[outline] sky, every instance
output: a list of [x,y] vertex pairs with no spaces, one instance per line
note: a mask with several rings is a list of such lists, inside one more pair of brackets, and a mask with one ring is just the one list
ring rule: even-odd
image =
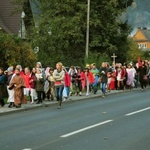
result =
[[134,0],[133,4],[132,5],[132,6],[127,9],[127,13],[124,17],[127,19],[128,19],[129,24],[133,27],[134,30],[133,31],[131,34],[131,35],[135,34],[136,31],[138,27],[143,27],[141,28],[145,27],[150,29],[150,0]]

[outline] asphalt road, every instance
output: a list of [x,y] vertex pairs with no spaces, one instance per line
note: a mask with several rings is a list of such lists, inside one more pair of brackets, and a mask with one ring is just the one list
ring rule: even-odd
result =
[[22,112],[18,112],[11,114],[0,116],[0,150],[150,150],[150,92],[148,88],[144,91],[135,91],[110,95],[105,98],[101,98],[87,99],[81,101],[77,101],[69,103],[63,103],[63,107],[59,110],[56,105],[36,109]]

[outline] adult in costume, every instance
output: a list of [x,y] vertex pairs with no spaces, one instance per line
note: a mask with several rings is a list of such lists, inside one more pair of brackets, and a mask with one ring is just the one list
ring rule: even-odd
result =
[[11,81],[9,87],[9,89],[14,89],[14,101],[16,108],[22,107],[21,106],[22,102],[24,99],[24,90],[23,90],[25,87],[25,83],[23,78],[20,74],[20,71],[17,67],[15,70],[15,75]]

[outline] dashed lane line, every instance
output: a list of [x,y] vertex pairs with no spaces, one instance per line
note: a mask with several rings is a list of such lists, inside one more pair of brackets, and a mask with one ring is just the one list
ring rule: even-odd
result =
[[[96,127],[99,126],[109,123],[115,120],[109,120],[96,124],[83,128],[69,133],[61,136],[60,137],[64,138],[77,134],[82,132]],[[150,107],[149,107],[136,111],[126,114],[125,115],[125,116],[129,116],[140,113],[145,111],[150,110]]]
[[125,116],[129,116],[142,112],[146,111],[150,109],[150,107],[149,107],[136,111],[126,114]]
[[109,123],[113,121],[114,120],[109,120],[96,124],[83,128],[72,132],[61,136],[59,137],[66,138],[68,137],[82,132],[96,127]]

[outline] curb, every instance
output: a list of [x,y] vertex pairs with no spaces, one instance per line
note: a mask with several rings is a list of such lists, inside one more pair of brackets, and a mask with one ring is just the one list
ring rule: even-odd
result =
[[[56,99],[54,102],[50,102],[48,103],[42,102],[44,103],[36,105],[34,104],[32,105],[31,103],[30,106],[26,106],[26,104],[23,104],[22,108],[15,109],[11,108],[8,108],[10,109],[5,111],[1,110],[0,111],[0,116],[4,115],[11,114],[18,112],[23,112],[24,110],[24,112],[33,109],[31,110],[43,107],[49,107],[51,105],[56,105],[57,103]],[[92,94],[88,96],[82,95],[84,96],[77,97],[74,99],[70,99],[62,102],[65,103],[70,103],[76,101],[81,101],[87,99],[96,98],[100,97],[100,98],[105,99],[100,96],[102,96],[102,93],[94,94]],[[140,90],[142,88],[135,88],[131,90],[125,89],[127,90],[115,90],[112,92],[107,93],[107,95],[109,95],[123,93],[129,92],[136,91]],[[3,107],[7,107],[6,105]],[[98,92],[100,91],[101,92],[100,89]],[[149,88],[148,86],[147,88]]]

